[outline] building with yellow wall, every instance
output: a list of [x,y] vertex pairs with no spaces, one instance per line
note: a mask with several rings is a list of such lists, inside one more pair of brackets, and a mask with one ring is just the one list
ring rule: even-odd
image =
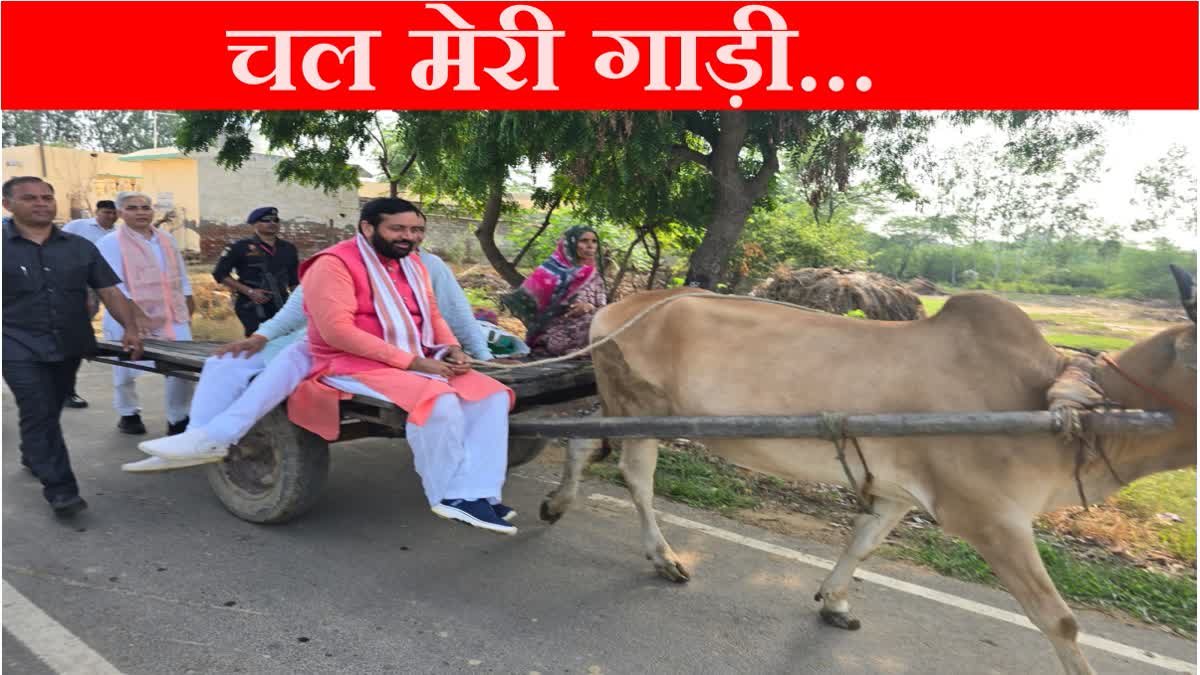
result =
[[304,251],[341,237],[356,222],[359,203],[357,192],[348,189],[331,193],[290,183],[279,183],[274,171],[281,158],[254,153],[238,171],[230,172],[216,164],[214,153],[184,154],[174,148],[153,148],[122,155],[46,145],[30,145],[2,148],[3,180],[20,175],[40,176],[55,187],[58,198],[58,223],[92,215],[96,200],[113,199],[119,191],[136,190],[152,196],[157,216],[185,250],[195,251],[208,260],[217,256],[225,245],[251,232],[244,222],[247,213],[260,206],[276,206],[284,223],[282,236],[292,240]]

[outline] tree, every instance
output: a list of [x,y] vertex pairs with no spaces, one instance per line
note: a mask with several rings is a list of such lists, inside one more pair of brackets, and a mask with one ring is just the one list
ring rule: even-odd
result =
[[904,216],[891,219],[884,225],[884,230],[893,243],[897,244],[901,251],[900,261],[896,269],[890,272],[896,278],[904,278],[917,248],[923,245],[938,242],[952,241],[959,236],[960,226],[956,215],[947,216],[936,215],[922,217]]
[[1196,178],[1192,173],[1186,147],[1173,143],[1163,157],[1159,158],[1156,163],[1142,167],[1134,179],[1140,193],[1129,202],[1141,209],[1145,215],[1133,221],[1132,229],[1139,232],[1154,231],[1169,225],[1177,225],[1190,232],[1194,232],[1197,224],[1197,191]]
[[[477,235],[490,262],[512,284],[522,277],[494,244],[495,227],[502,213],[514,207],[506,197],[506,181],[514,167],[550,164],[573,185],[584,208],[609,213],[617,222],[651,224],[679,221],[676,208],[685,204],[673,196],[686,194],[691,200],[683,220],[690,220],[695,204],[704,205],[702,238],[691,256],[687,282],[710,289],[727,276],[729,257],[754,207],[772,195],[782,155],[794,155],[805,169],[801,178],[813,206],[829,205],[830,195],[846,191],[853,170],[868,172],[876,186],[906,200],[915,195],[907,183],[903,161],[924,138],[929,126],[943,117],[958,125],[983,119],[1017,131],[1029,127],[1053,138],[1058,131],[1047,127],[1055,112],[962,112],[943,115],[925,112],[823,111],[752,112],[746,111],[628,111],[606,112],[504,111],[403,112],[405,147],[415,153],[426,185],[483,215]],[[180,144],[185,150],[206,148],[225,135],[218,157],[234,167],[249,153],[249,126],[257,123],[274,148],[287,149],[290,155],[279,176],[327,187],[354,184],[347,148],[371,142],[372,112],[263,112],[239,113],[186,113]],[[1040,142],[1016,143],[1033,165],[1054,163],[1059,149]],[[641,196],[673,198],[643,205]],[[592,173],[597,167],[613,169],[601,174]]]
[[8,147],[22,145],[38,144],[75,146],[80,144],[85,135],[85,124],[81,112],[77,111],[49,110],[45,111],[0,111],[3,129],[3,146]]
[[42,143],[50,145],[61,145],[123,154],[172,142],[179,124],[178,114],[152,111],[128,111],[116,110],[72,111],[51,110],[47,111],[5,111],[1,113],[4,129],[3,146],[10,146]]
[[147,148],[159,147],[172,144],[179,125],[179,116],[173,113],[164,113],[153,111],[96,110],[81,113],[84,123],[87,127],[83,134],[84,139],[91,147],[107,152],[124,154]]

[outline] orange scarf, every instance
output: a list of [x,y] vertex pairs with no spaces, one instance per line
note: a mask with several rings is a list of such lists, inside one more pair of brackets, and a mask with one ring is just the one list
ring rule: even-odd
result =
[[152,247],[146,238],[122,224],[117,227],[123,270],[123,279],[132,299],[143,311],[151,321],[151,326],[155,333],[161,331],[169,339],[175,339],[174,324],[188,322],[187,307],[182,284],[183,274],[176,249],[169,237],[155,227],[151,229],[162,250],[166,269],[161,268]]

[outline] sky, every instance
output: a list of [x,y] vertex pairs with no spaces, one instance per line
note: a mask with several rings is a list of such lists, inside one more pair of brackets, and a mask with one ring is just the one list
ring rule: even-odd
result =
[[[1132,111],[1123,119],[1103,119],[1104,138],[1101,142],[1105,147],[1103,178],[1084,193],[1096,204],[1095,213],[1106,221],[1117,224],[1129,224],[1139,216],[1139,211],[1128,203],[1138,192],[1134,182],[1135,175],[1143,167],[1157,162],[1172,144],[1181,144],[1187,149],[1193,177],[1200,178],[1200,111]],[[941,125],[930,134],[930,145],[939,151],[986,135],[1001,140],[1005,135],[987,124],[964,128]],[[1131,240],[1144,242],[1158,236],[1166,236],[1178,245],[1194,249],[1198,246],[1196,233],[1176,228],[1167,228],[1155,233],[1126,233]]]

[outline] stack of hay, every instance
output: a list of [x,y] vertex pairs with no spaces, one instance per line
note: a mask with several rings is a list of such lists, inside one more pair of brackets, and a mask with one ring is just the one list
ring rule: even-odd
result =
[[512,288],[489,266],[475,265],[456,275],[460,286],[464,288],[473,288],[483,291],[486,296],[494,301],[498,300],[501,295],[511,292]]
[[781,271],[772,279],[768,279],[753,290],[751,295],[812,308],[836,314],[843,315],[855,310],[861,310],[868,319],[898,321],[922,319],[926,317],[922,304],[918,296],[902,284],[888,277],[876,273],[834,268],[806,268],[792,271]]

